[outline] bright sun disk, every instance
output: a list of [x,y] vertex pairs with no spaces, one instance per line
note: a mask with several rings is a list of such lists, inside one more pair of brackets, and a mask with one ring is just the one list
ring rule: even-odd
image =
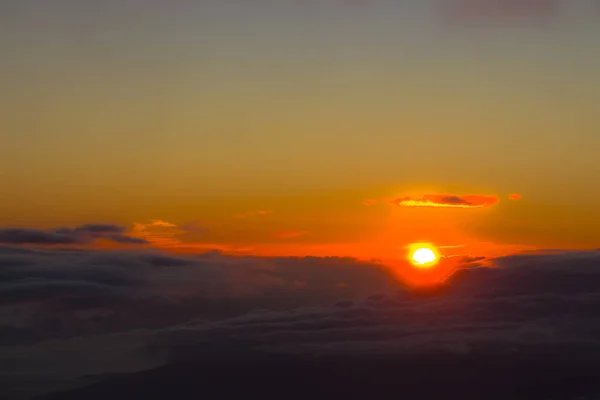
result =
[[427,268],[431,267],[436,264],[439,259],[439,254],[437,250],[433,245],[427,244],[414,244],[410,246],[409,257],[410,262],[417,267],[422,268]]

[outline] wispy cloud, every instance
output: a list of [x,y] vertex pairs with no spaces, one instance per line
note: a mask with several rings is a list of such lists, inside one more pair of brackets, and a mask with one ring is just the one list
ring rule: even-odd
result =
[[208,232],[208,230],[206,227],[202,226],[198,223],[193,221],[193,222],[186,223],[179,226],[180,229],[185,232],[189,233],[198,234],[202,234]]
[[245,213],[239,214],[234,217],[238,218],[247,218],[255,216],[264,216],[272,213],[272,211],[270,210],[253,210],[255,211],[250,211]]
[[308,233],[305,231],[281,231],[276,234],[277,237],[281,239],[288,239],[297,238],[305,235]]
[[510,194],[509,197],[510,200],[519,200],[523,197],[519,194],[515,194],[517,193],[513,194]]
[[409,207],[436,207],[459,208],[477,208],[488,207],[496,204],[499,200],[498,196],[475,195],[434,194],[428,194],[420,198],[404,197],[391,200],[390,202],[398,206]]
[[155,219],[148,223],[134,223],[133,233],[137,236],[142,238],[154,245],[161,247],[166,247],[177,246],[183,243],[180,236],[191,233],[203,233],[208,230],[195,222],[192,222],[180,225],[174,224],[163,220]]
[[438,248],[443,249],[461,248],[466,247],[466,245],[462,244],[456,244],[454,245],[443,245],[437,246]]

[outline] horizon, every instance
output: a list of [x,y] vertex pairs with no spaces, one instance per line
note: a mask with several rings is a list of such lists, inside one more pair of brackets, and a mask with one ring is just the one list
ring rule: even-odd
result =
[[[596,108],[600,102],[600,2],[593,0],[425,0],[421,1],[253,0],[154,1],[10,0],[0,3],[1,94],[0,99],[0,363],[0,398],[16,399],[120,398],[134,392],[140,397],[171,398],[170,384],[220,400],[227,394],[272,397],[276,385],[258,385],[252,374],[301,374],[287,383],[307,382],[297,394],[339,393],[338,367],[349,381],[346,393],[386,393],[374,371],[417,358],[434,371],[427,391],[400,375],[387,396],[407,388],[406,396],[427,398],[451,378],[453,392],[473,397],[540,399],[533,394],[598,395],[599,370],[600,242],[600,122]],[[315,360],[348,357],[371,362],[374,355],[382,356],[374,369],[333,360],[329,369],[304,369]],[[470,361],[482,368],[480,389],[463,381],[473,370]],[[526,370],[544,366],[543,370],[512,376],[507,365]],[[260,363],[280,357],[289,361],[276,366]],[[453,360],[463,360],[457,370],[443,372]],[[245,385],[217,388],[229,380],[243,381]],[[232,376],[225,372],[229,364],[239,365]],[[421,383],[419,372],[405,372]],[[556,386],[539,383],[550,376]]]

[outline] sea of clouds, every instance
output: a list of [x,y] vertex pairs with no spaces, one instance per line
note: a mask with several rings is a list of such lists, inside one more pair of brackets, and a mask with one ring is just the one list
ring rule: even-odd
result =
[[172,255],[153,250],[84,250],[4,246],[0,248],[0,374],[3,384],[15,398],[86,383],[88,379],[116,372],[129,372],[208,356],[243,358],[245,354],[313,355],[317,356],[360,355],[411,356],[418,354],[458,354],[466,357],[491,353],[516,355],[532,350],[585,354],[587,362],[600,362],[600,252],[549,251],[490,259],[492,267],[482,266],[479,259],[464,259],[462,266],[440,288],[422,293],[407,289],[386,266],[348,258],[234,257],[215,252],[195,255]]

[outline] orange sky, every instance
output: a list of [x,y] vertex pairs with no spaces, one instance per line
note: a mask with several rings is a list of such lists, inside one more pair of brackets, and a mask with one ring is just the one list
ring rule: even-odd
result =
[[[229,220],[206,227],[197,223],[180,225],[162,220],[156,220],[133,224],[131,235],[149,240],[149,247],[176,253],[195,253],[217,250],[227,254],[242,256],[315,256],[352,257],[385,265],[394,276],[407,283],[420,286],[439,282],[460,266],[465,257],[483,257],[490,258],[538,248],[527,244],[495,242],[477,236],[477,224],[486,221],[501,201],[510,202],[509,206],[518,207],[522,199],[514,200],[515,196],[504,195],[504,199],[489,195],[467,195],[427,194],[401,205],[394,199],[360,202],[355,216],[360,222],[359,226],[370,226],[363,232],[353,232],[353,240],[335,242],[334,237],[319,241],[319,232],[308,229],[306,225],[298,223],[298,229],[278,230],[277,210],[256,210],[232,215]],[[417,269],[407,261],[408,245],[416,242],[427,242],[437,247],[441,256],[439,263],[433,268],[426,270]],[[313,226],[318,229],[336,221],[325,219]],[[239,232],[230,235],[227,231],[237,229],[246,234],[240,236]],[[259,241],[255,237],[263,237],[269,240]],[[236,241],[226,240],[234,236],[238,237]],[[370,218],[371,226],[364,221]],[[116,247],[105,243],[105,247]],[[416,204],[423,199],[422,204]]]
[[[232,215],[228,218],[203,224],[199,222],[180,224],[163,220],[153,220],[133,223],[131,235],[149,240],[149,246],[175,252],[193,252],[217,250],[230,254],[269,256],[346,256],[369,260],[393,260],[404,259],[407,245],[416,242],[427,242],[437,245],[444,256],[467,255],[497,256],[524,249],[536,248],[530,244],[495,241],[477,234],[477,225],[487,221],[501,199],[492,195],[469,195],[425,194],[401,205],[395,198],[363,201],[356,201],[354,215],[345,217],[335,213],[329,216],[317,213],[318,219],[308,214],[298,214],[294,220],[285,215],[279,216],[277,209],[247,211]],[[510,206],[518,206],[518,202],[511,200]],[[508,195],[502,200],[508,202]],[[281,225],[284,220],[288,227]]]
[[[148,244],[126,244],[106,238],[98,238],[85,246],[107,249],[128,248],[158,249],[165,252],[195,254],[216,250],[234,256],[301,257],[349,257],[385,265],[394,276],[407,283],[420,286],[440,282],[468,259],[484,258],[487,265],[493,265],[493,258],[525,251],[559,248],[568,249],[589,248],[591,242],[573,240],[569,242],[568,230],[542,232],[546,221],[537,222],[528,197],[520,194],[460,193],[412,189],[384,192],[370,198],[355,196],[334,196],[319,203],[319,196],[304,204],[296,198],[285,201],[265,203],[264,207],[228,208],[228,213],[191,221],[182,219],[149,219],[122,223],[128,236],[146,240]],[[439,250],[440,262],[431,269],[421,270],[408,263],[409,245],[415,243],[430,243]],[[585,233],[580,228],[570,234]],[[519,230],[525,230],[521,236],[514,233]],[[559,225],[560,219],[556,218],[553,223]]]
[[112,1],[15,7],[0,24],[0,44],[6,49],[0,73],[7,78],[3,93],[0,138],[0,227],[52,228],[93,223],[119,224],[148,239],[153,247],[182,252],[217,249],[234,254],[342,256],[399,260],[406,244],[418,241],[434,242],[448,253],[491,256],[532,248],[597,248],[600,235],[600,190],[594,183],[600,179],[598,106],[600,99],[598,24],[557,17],[553,26],[528,24],[527,20],[466,25],[438,24],[442,1],[379,2],[364,9],[320,1],[307,8],[305,2],[213,2],[186,2],[173,8],[149,3],[143,14],[126,2]]

